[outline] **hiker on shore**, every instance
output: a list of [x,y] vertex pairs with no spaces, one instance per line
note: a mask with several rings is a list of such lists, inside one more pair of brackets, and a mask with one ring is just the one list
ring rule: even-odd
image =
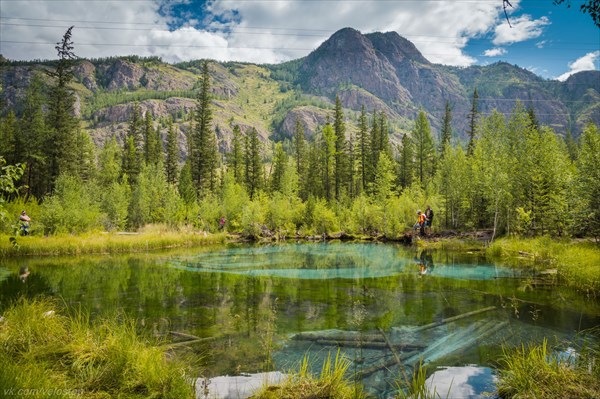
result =
[[426,222],[426,218],[425,214],[420,211],[422,210],[418,210],[417,213],[418,218],[416,223],[414,226],[414,230],[420,230],[420,235],[424,236],[424,231]]
[[429,234],[431,234],[431,230],[432,222],[434,216],[434,212],[433,211],[429,205],[428,204],[425,212],[426,222],[426,223],[425,227],[428,228],[429,232]]
[[25,210],[23,210],[19,216],[20,226],[21,235],[25,236],[29,234],[29,231],[31,218],[27,215]]

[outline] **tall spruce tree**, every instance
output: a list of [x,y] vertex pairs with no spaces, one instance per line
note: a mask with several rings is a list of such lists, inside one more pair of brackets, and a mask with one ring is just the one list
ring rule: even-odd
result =
[[245,147],[245,180],[248,193],[251,199],[253,199],[255,195],[263,186],[264,175],[260,145],[260,141],[258,137],[258,133],[255,128],[252,128],[249,133],[246,134]]
[[232,137],[231,150],[228,156],[227,160],[228,166],[233,175],[235,182],[239,184],[243,183],[245,179],[244,170],[244,138],[242,135],[240,127],[237,124],[233,126],[233,133]]
[[413,144],[411,138],[406,134],[404,134],[401,140],[401,143],[399,151],[398,166],[398,185],[403,188],[405,188],[411,185],[413,181],[414,173],[414,153]]
[[445,110],[440,138],[440,146],[439,151],[442,158],[446,150],[451,143],[452,135],[451,120],[452,122],[452,109],[449,101],[447,100],[445,103]]
[[279,142],[275,144],[273,162],[273,171],[271,175],[270,187],[272,192],[282,192],[284,175],[286,171],[288,160],[287,154],[285,152],[281,143]]
[[46,124],[50,131],[46,145],[49,157],[48,168],[52,188],[57,177],[62,173],[75,174],[73,169],[76,168],[76,151],[74,151],[76,143],[76,137],[79,121],[75,116],[74,108],[75,102],[75,97],[70,86],[73,79],[73,64],[76,57],[73,51],[72,30],[72,25],[63,36],[62,41],[55,46],[58,54],[58,61],[56,70],[47,72],[54,81],[50,89]]
[[336,137],[334,129],[329,122],[328,122],[323,129],[322,134],[323,139],[322,154],[321,158],[323,162],[322,170],[323,176],[323,181],[325,198],[330,202],[333,198],[334,193],[335,175]]
[[415,156],[416,172],[416,176],[423,187],[425,187],[434,174],[435,150],[433,139],[431,133],[430,125],[424,110],[420,110],[416,120],[412,138]]
[[372,165],[371,160],[371,151],[370,138],[368,128],[368,124],[366,112],[364,105],[361,108],[361,113],[359,118],[356,149],[358,161],[358,165],[360,177],[360,191],[365,190],[368,186],[369,181],[368,180],[370,173],[370,169]]
[[344,116],[341,102],[338,96],[336,96],[334,121],[335,143],[335,164],[334,168],[335,182],[335,199],[339,200],[347,185],[348,159],[346,151],[346,145]]
[[143,141],[143,128],[139,104],[134,102],[132,113],[129,121],[126,139],[124,141],[122,172],[122,174],[127,176],[128,182],[132,185],[136,182],[141,171],[144,158]]
[[44,100],[42,92],[42,81],[38,75],[35,75],[26,91],[25,101],[22,118],[20,122],[22,139],[26,144],[22,149],[22,159],[18,162],[25,162],[26,168],[23,177],[27,192],[27,195],[33,195],[37,198],[41,198],[50,188],[49,177],[46,166],[47,160],[45,144],[48,135],[48,131],[46,127],[43,109]]
[[479,113],[478,106],[478,100],[479,96],[478,95],[477,88],[475,88],[473,94],[472,101],[472,105],[471,109],[469,113],[469,127],[468,134],[469,140],[467,148],[467,155],[469,156],[473,155],[475,145],[477,126],[477,122]]
[[194,114],[194,128],[192,134],[191,157],[192,175],[200,196],[204,196],[213,191],[216,187],[216,171],[218,159],[217,152],[216,136],[211,126],[212,118],[210,86],[210,78],[208,62],[204,61],[202,69],[202,75],[200,81],[200,88],[197,98],[197,105]]
[[[579,157],[577,161],[577,182],[576,192],[582,200],[582,208],[575,221],[577,228],[585,233],[594,236],[597,242],[600,238],[600,131],[596,125],[591,123],[585,128],[581,138],[581,149]],[[584,215],[584,217],[579,217],[579,215]]]
[[166,149],[166,156],[165,169],[166,177],[168,182],[174,184],[177,182],[178,178],[179,150],[178,138],[173,125],[173,118],[169,117],[167,128]]
[[301,199],[306,199],[307,197],[305,189],[305,184],[306,156],[307,151],[306,146],[305,131],[299,119],[297,118],[295,123],[295,127],[293,139],[294,163],[295,163],[296,171],[299,181],[300,193]]

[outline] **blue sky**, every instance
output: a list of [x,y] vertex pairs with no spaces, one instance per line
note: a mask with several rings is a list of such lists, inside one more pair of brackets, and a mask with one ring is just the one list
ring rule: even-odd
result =
[[580,1],[573,0],[571,8],[561,5],[553,5],[551,0],[514,0],[508,14],[513,27],[509,29],[500,0],[246,0],[66,0],[0,0],[0,53],[10,59],[42,59],[55,57],[53,45],[70,25],[74,25],[75,50],[79,56],[88,58],[131,54],[159,56],[170,62],[202,58],[268,63],[276,63],[305,56],[337,30],[346,27],[353,27],[364,33],[379,31],[395,31],[413,42],[431,62],[460,66],[484,65],[498,61],[504,61],[524,67],[545,78],[564,80],[571,73],[581,70],[600,69],[600,29],[595,26],[590,16],[579,11]]

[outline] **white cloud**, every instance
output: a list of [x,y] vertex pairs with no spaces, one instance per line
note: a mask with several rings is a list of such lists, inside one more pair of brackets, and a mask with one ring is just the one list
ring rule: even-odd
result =
[[524,41],[539,37],[543,32],[543,28],[551,23],[547,17],[540,17],[542,18],[532,20],[530,15],[525,14],[517,18],[511,19],[512,28],[507,21],[495,27],[495,31],[494,38],[492,42],[495,45],[505,45]]
[[600,51],[595,51],[587,54],[568,64],[570,70],[567,72],[555,78],[557,79],[555,80],[564,81],[569,77],[574,74],[578,72],[589,70],[593,70],[597,69],[595,65],[596,60],[600,59]]
[[[89,1],[79,0],[46,2],[23,0],[3,2],[2,17],[40,18],[47,22],[34,22],[30,20],[3,20],[0,34],[3,41],[41,42],[54,43],[58,41],[70,22],[49,22],[53,20],[80,21],[106,21],[119,22],[106,24],[75,22],[74,37],[76,53],[82,57],[99,57],[130,54],[162,56],[165,61],[174,61],[204,58],[270,63],[299,58],[307,54],[340,28],[353,27],[364,33],[379,31],[395,31],[413,42],[426,58],[433,62],[461,66],[471,65],[477,61],[463,51],[471,38],[482,36],[491,31],[504,18],[500,2],[389,2],[385,1],[349,2],[276,0],[270,1],[238,1],[216,0],[205,3],[212,14],[221,17],[209,21],[210,33],[188,26],[169,32],[168,25],[172,18],[158,14],[159,3],[152,1]],[[2,43],[1,53],[12,59],[56,58],[53,44]],[[4,22],[25,25],[56,25],[60,27],[7,26]],[[237,22],[222,22],[233,15],[234,8]],[[111,29],[85,29],[91,27],[103,27]],[[514,0],[513,5],[518,8],[519,0]],[[514,25],[524,26],[517,20]]]
[[489,49],[484,52],[483,55],[487,57],[495,57],[503,55],[507,53],[507,50],[503,48],[492,48],[494,49]]
[[541,49],[545,47],[545,46],[548,42],[545,40],[538,42],[535,44],[537,48]]

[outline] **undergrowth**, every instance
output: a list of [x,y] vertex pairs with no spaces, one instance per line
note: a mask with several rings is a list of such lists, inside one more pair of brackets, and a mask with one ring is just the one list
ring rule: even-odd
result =
[[58,302],[47,299],[21,300],[4,313],[0,326],[0,392],[37,398],[42,397],[70,398],[74,397],[97,398],[152,398],[177,399],[194,398],[194,387],[187,376],[187,368],[174,360],[167,360],[164,351],[137,333],[133,321],[120,317],[105,318],[91,323],[86,315],[80,314],[69,316],[61,314]]

